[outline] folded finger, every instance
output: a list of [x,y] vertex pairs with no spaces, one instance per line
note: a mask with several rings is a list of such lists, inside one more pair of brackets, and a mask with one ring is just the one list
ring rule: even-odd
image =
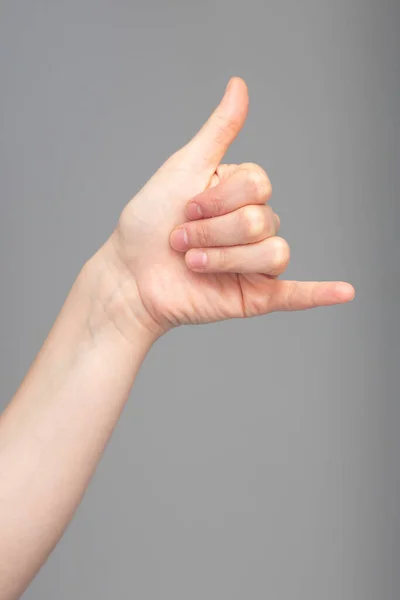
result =
[[275,277],[281,274],[286,268],[288,264],[290,256],[290,250],[286,241],[279,237],[271,237],[262,241],[251,244],[231,247],[192,249],[187,252],[185,256],[185,260],[187,265],[191,270],[199,272],[205,272],[262,273]]
[[280,222],[278,217],[272,210],[270,206],[264,205],[249,205],[222,216],[188,222],[178,227],[171,233],[170,240],[171,245],[175,250],[185,252],[191,248],[230,246],[253,243],[272,236],[278,232]]
[[265,204],[270,198],[272,191],[271,184],[267,175],[263,169],[257,165],[249,164],[245,164],[240,166],[233,174],[216,185],[208,188],[205,191],[191,199],[186,206],[185,211],[186,217],[190,220],[219,216],[233,211],[243,206],[250,204]]

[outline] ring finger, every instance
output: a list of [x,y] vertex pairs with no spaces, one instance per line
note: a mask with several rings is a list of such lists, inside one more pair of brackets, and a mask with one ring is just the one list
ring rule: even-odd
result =
[[271,237],[257,243],[248,245],[220,248],[198,249],[192,249],[187,252],[185,256],[185,260],[188,267],[192,270],[197,272],[214,273],[220,273],[224,272],[233,273],[262,273],[275,278],[284,272],[289,262],[290,254],[290,250],[286,241],[279,237]]

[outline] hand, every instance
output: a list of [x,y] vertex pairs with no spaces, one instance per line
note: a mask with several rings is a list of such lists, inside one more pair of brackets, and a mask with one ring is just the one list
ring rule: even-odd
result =
[[229,83],[222,101],[206,123],[192,140],[169,158],[125,208],[109,241],[115,255],[113,263],[118,273],[120,291],[128,306],[125,314],[132,314],[158,336],[173,326],[184,324],[206,323],[230,318],[254,316],[280,310],[296,310],[346,302],[354,298],[354,289],[350,284],[339,282],[299,282],[276,279],[284,272],[289,260],[289,248],[287,242],[276,235],[279,229],[279,219],[266,203],[271,195],[271,185],[263,168],[250,163],[239,165],[220,165],[221,159],[245,122],[248,109],[247,85],[239,78],[233,78]]

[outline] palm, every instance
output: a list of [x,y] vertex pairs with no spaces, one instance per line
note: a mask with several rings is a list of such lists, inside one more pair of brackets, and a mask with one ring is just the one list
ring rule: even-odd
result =
[[179,259],[153,269],[154,277],[139,277],[138,284],[145,307],[160,321],[160,316],[173,325],[184,324],[206,323],[241,316],[243,315],[239,276],[235,274],[200,274],[189,272],[181,256]]
[[[210,186],[216,185],[230,174],[237,165],[221,165],[210,179],[209,174],[179,170],[174,167],[173,163],[178,157],[174,156],[131,202],[127,207],[121,220],[121,234],[125,244],[140,248],[140,254],[131,253],[130,267],[134,274],[141,298],[146,308],[158,322],[165,320],[174,325],[212,322],[220,320],[257,314],[265,308],[265,301],[272,290],[273,280],[263,274],[245,275],[226,273],[199,274],[189,270],[186,265],[183,256],[170,248],[168,240],[171,229],[184,220],[182,214],[185,203],[192,197]],[[153,186],[165,190],[162,197],[158,196],[157,208],[151,205]],[[162,184],[164,177],[169,183],[166,189]]]

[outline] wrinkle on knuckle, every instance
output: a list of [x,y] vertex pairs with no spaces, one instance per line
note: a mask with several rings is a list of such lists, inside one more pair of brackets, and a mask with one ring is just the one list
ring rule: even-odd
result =
[[217,267],[222,270],[225,270],[229,268],[229,255],[226,249],[220,247],[217,251]]
[[221,114],[217,112],[214,117],[215,121],[215,139],[217,143],[223,144],[227,138],[233,137],[237,132],[240,126],[240,120],[235,117],[230,115],[228,118],[225,114]]
[[297,282],[293,281],[289,283],[288,282],[287,290],[285,296],[285,308],[290,311],[294,309],[295,303],[295,299],[297,291]]
[[309,302],[311,308],[315,308],[319,306],[319,304],[317,300],[317,290],[318,284],[319,283],[315,284],[311,287]]
[[209,198],[209,207],[213,216],[219,216],[223,214],[224,215],[226,202],[224,197],[223,194],[213,193]]
[[199,246],[207,247],[211,245],[212,241],[210,233],[210,229],[208,223],[200,220],[196,224],[196,228],[195,240]]

